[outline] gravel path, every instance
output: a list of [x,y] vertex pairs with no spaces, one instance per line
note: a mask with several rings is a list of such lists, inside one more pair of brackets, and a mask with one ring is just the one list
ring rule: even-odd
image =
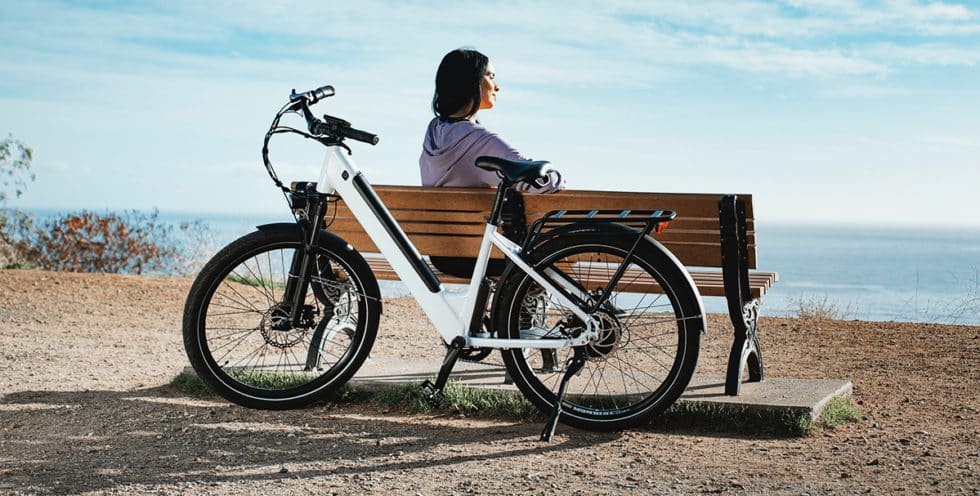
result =
[[[180,314],[190,280],[0,270],[0,493],[303,494],[730,494],[980,494],[980,327],[763,318],[760,327],[768,374],[777,377],[852,379],[856,403],[867,413],[866,420],[799,439],[681,430],[646,429],[598,435],[561,426],[553,444],[536,441],[541,425],[441,415],[407,415],[366,405],[322,406],[287,413],[247,410],[221,401],[186,397],[164,386],[186,365],[180,332]],[[435,333],[412,300],[389,300],[373,357],[424,355],[433,358],[433,375],[441,354]],[[698,368],[699,373],[723,374],[732,329],[725,316],[713,316]]]

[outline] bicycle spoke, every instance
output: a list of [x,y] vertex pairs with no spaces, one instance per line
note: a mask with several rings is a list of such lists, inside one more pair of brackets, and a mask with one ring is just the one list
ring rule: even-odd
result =
[[[242,345],[247,337],[247,336],[229,344],[233,344],[233,346],[229,349],[219,358],[215,360],[219,365],[226,360],[228,356],[240,346]],[[246,358],[258,353],[258,351],[267,346],[267,344],[263,342],[254,350],[250,353],[244,356]],[[242,359],[240,359],[234,363],[240,363]]]
[[217,327],[211,329],[216,330],[229,330],[233,331],[226,334],[216,334],[211,337],[212,340],[218,341],[230,338],[237,335],[248,334],[255,332],[259,330],[258,328],[240,328],[236,330],[235,328],[229,328]]
[[[257,312],[261,312],[261,310],[250,302],[250,299],[246,298],[234,285],[228,284],[226,280],[222,285],[223,288],[226,288],[237,295],[239,299],[238,301],[243,302]],[[220,288],[215,292],[215,296],[220,296],[229,300],[234,301],[236,300],[229,296],[220,293]]]

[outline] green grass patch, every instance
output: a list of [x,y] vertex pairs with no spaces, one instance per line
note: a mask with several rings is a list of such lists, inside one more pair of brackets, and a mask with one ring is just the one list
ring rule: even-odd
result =
[[286,389],[302,385],[311,382],[316,378],[313,374],[307,373],[293,373],[273,372],[251,371],[235,371],[228,374],[234,379],[242,383],[253,387],[267,389]]
[[454,382],[450,382],[445,391],[447,399],[446,403],[453,408],[464,413],[490,417],[505,417],[526,420],[546,418],[535,406],[522,395],[517,393],[468,388]]
[[[294,374],[248,371],[230,372],[231,377],[242,383],[256,388],[275,389],[285,389],[307,383],[316,378],[311,374]],[[170,385],[191,394],[200,394],[211,391],[209,386],[195,374],[181,373],[172,380]]]
[[379,406],[394,409],[403,409],[413,413],[422,413],[440,410],[449,410],[482,417],[507,418],[522,420],[537,420],[545,418],[536,407],[521,395],[517,393],[467,388],[455,382],[449,382],[444,390],[445,400],[438,408],[434,407],[424,399],[417,383],[386,387],[371,396],[371,402]]
[[372,394],[369,401],[378,406],[394,409],[405,409],[413,413],[422,413],[431,411],[432,407],[426,402],[418,389],[419,383],[388,386]]
[[214,393],[208,385],[196,375],[181,372],[167,385],[181,392],[193,396],[197,396],[214,395]]
[[834,397],[828,403],[821,414],[819,423],[820,427],[831,428],[835,428],[848,423],[857,422],[864,418],[864,412],[852,403],[851,398],[839,397]]

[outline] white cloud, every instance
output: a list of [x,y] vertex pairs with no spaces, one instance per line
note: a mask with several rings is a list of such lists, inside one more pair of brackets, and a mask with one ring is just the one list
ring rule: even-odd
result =
[[942,2],[930,2],[924,3],[907,0],[892,0],[888,5],[895,9],[901,17],[921,21],[952,22],[973,20],[977,18],[977,14],[965,6],[960,4],[953,4]]

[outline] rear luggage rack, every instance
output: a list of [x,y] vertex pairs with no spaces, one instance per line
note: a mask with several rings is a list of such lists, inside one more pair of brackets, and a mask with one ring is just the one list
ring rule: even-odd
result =
[[662,232],[669,222],[676,217],[676,212],[669,210],[554,210],[547,213],[532,224],[528,239],[540,236],[547,236],[556,228],[576,223],[585,224],[614,223],[625,226],[645,235],[654,230],[658,233]]

